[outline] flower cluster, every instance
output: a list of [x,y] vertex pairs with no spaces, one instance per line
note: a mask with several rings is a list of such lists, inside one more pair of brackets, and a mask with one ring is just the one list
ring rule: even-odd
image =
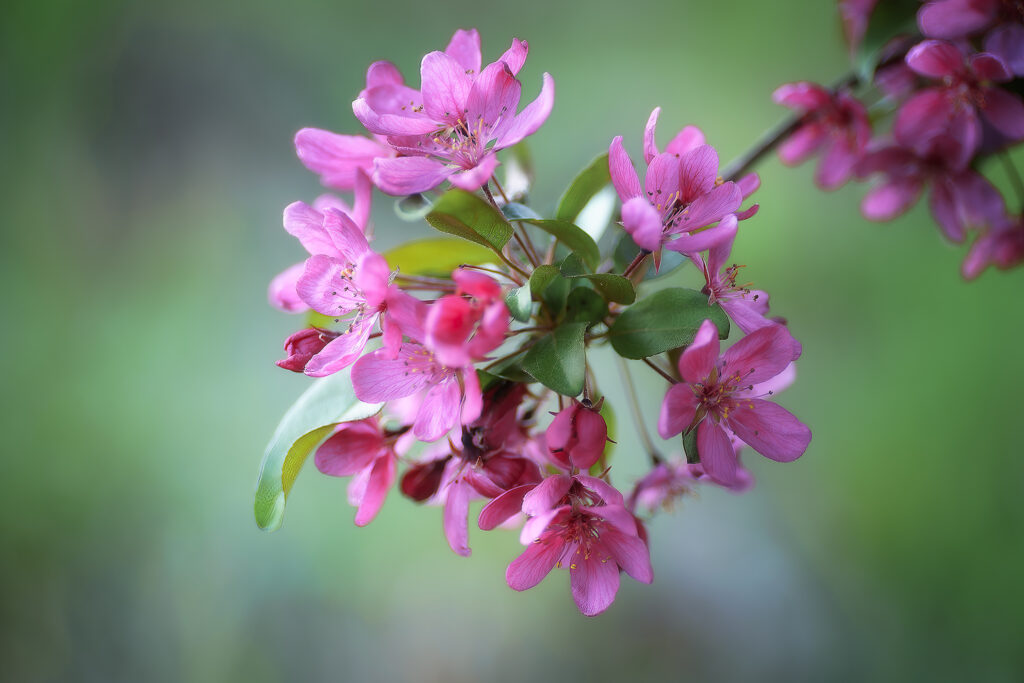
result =
[[[820,157],[815,180],[822,189],[834,189],[852,178],[875,181],[860,206],[866,219],[886,222],[908,211],[927,190],[930,212],[946,238],[958,245],[975,236],[961,271],[968,280],[977,277],[989,264],[1005,269],[1024,262],[1024,186],[1006,151],[1024,139],[1024,4],[999,0],[931,0],[920,6],[915,19],[921,35],[907,35],[896,26],[882,49],[873,53],[860,45],[867,31],[887,36],[887,17],[873,18],[877,0],[839,0],[848,39],[861,62],[877,62],[871,79],[849,78],[833,89],[805,82],[783,85],[774,94],[775,101],[796,111],[800,119],[778,149],[782,161],[797,164],[817,153]],[[1002,156],[1003,168],[1019,195],[1017,213],[1010,212],[1002,194],[980,170],[988,159]],[[879,124],[888,118],[892,124],[886,131]]]
[[[801,348],[782,320],[769,316],[769,295],[737,281],[740,266],[727,262],[741,225],[757,213],[757,205],[742,206],[760,184],[757,174],[722,178],[717,153],[697,127],[687,125],[660,152],[656,140],[657,108],[642,134],[643,184],[619,136],[612,139],[607,156],[590,165],[567,191],[553,218],[544,218],[505,191],[497,170],[504,160],[510,177],[518,145],[542,126],[552,109],[555,86],[546,73],[539,98],[518,110],[528,43],[516,39],[499,59],[482,67],[479,33],[460,29],[444,50],[423,57],[419,89],[406,84],[397,67],[385,61],[372,64],[352,110],[368,134],[358,137],[305,128],[294,138],[299,159],[331,189],[352,193],[352,204],[330,195],[286,207],[283,224],[309,255],[273,279],[268,293],[272,305],[306,317],[306,326],[288,337],[280,367],[319,379],[286,417],[267,450],[258,487],[256,511],[260,526],[275,528],[299,466],[310,452],[319,472],[351,479],[347,492],[359,527],[373,521],[393,488],[412,501],[442,507],[442,532],[456,555],[470,556],[470,505],[482,502],[475,524],[481,531],[520,523],[523,552],[507,566],[507,584],[518,592],[535,586],[555,568],[568,569],[573,599],[588,617],[608,609],[619,589],[620,571],[645,584],[654,579],[644,519],[707,483],[739,493],[754,482],[739,458],[746,446],[774,461],[789,462],[806,452],[810,430],[771,398],[793,380]],[[614,436],[605,417],[611,395],[636,403],[632,381],[603,394],[587,350],[602,345],[656,373],[647,379],[667,384],[659,419],[637,422],[651,470],[627,490],[614,480],[611,459]],[[375,189],[421,208],[416,216],[448,236],[420,239],[382,254],[374,248],[370,206]],[[574,222],[603,186],[617,191],[622,209],[586,231]],[[695,288],[667,287],[651,279],[689,260],[695,265]],[[686,457],[664,459],[647,433],[653,426],[663,439],[679,439]],[[719,345],[735,328],[743,335],[722,352]]]

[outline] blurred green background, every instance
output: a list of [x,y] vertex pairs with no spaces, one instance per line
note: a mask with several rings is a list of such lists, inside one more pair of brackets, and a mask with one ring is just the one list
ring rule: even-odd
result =
[[[0,678],[12,681],[559,680],[1021,680],[1024,676],[1024,470],[1020,400],[1024,271],[960,281],[960,251],[943,242],[923,206],[890,225],[867,224],[857,212],[861,186],[825,195],[811,185],[812,165],[786,170],[774,158],[762,166],[761,214],[746,225],[734,253],[804,344],[800,380],[781,400],[815,431],[808,454],[789,466],[747,455],[759,485],[743,497],[712,489],[651,524],[655,585],[624,580],[616,605],[596,620],[578,615],[562,571],[523,595],[506,588],[503,568],[521,550],[514,532],[471,533],[472,559],[458,558],[445,547],[439,512],[393,496],[369,528],[355,529],[343,481],[305,471],[292,495],[283,530],[268,536],[252,520],[253,486],[261,452],[280,415],[308,382],[272,365],[297,321],[265,304],[266,282],[303,253],[279,225],[284,205],[319,194],[317,180],[296,161],[290,136],[304,125],[359,132],[349,107],[371,60],[390,58],[415,82],[419,56],[444,46],[455,27],[479,27],[486,60],[496,58],[514,35],[531,41],[523,89],[532,100],[547,70],[558,84],[554,113],[531,142],[539,170],[537,206],[549,207],[573,174],[621,133],[636,159],[649,110],[661,104],[661,144],[685,123],[700,124],[727,161],[784,115],[769,99],[776,85],[801,78],[829,82],[847,69],[832,3],[659,1],[378,3],[276,2],[6,2],[0,12],[1,283],[4,309],[0,551]],[[374,212],[383,242],[427,234],[428,227],[399,223],[384,198]],[[618,478],[640,469],[637,441],[621,408]],[[639,368],[652,421],[664,386]]]

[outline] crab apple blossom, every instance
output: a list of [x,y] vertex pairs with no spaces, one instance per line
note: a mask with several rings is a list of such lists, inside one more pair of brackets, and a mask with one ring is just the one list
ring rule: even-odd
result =
[[484,356],[502,343],[509,325],[509,313],[504,301],[502,288],[494,278],[477,271],[460,268],[453,271],[452,278],[456,286],[455,293],[441,297],[430,307],[424,324],[425,330],[424,344],[433,351],[440,362],[450,366],[464,366]]
[[739,494],[753,487],[753,479],[748,470],[738,465],[734,479],[730,485],[724,486],[708,475],[700,463],[689,463],[684,460],[674,460],[660,463],[641,479],[637,481],[626,503],[626,507],[634,513],[641,512],[652,514],[661,509],[669,509],[678,498],[695,494],[696,490],[700,484],[709,483],[720,486]]
[[738,462],[726,428],[741,441],[766,457],[781,462],[793,461],[803,454],[811,439],[811,431],[787,410],[763,398],[757,386],[783,373],[792,361],[793,339],[782,325],[772,325],[755,330],[720,355],[717,328],[707,319],[701,326],[693,342],[679,357],[678,369],[683,381],[671,387],[664,400],[658,424],[659,435],[666,438],[697,428],[697,448],[706,473],[727,486],[736,482]]
[[364,420],[340,424],[332,435],[317,450],[314,458],[317,469],[322,473],[337,477],[353,476],[348,490],[350,503],[357,507],[355,522],[356,526],[364,526],[371,522],[381,508],[396,476],[398,457],[394,448],[394,440],[386,438],[376,417]]
[[390,63],[374,63],[367,74],[367,87],[353,103],[353,113],[369,132],[383,136],[399,156],[395,158],[378,158],[374,163],[373,181],[384,193],[404,195],[427,191],[447,180],[461,189],[476,190],[489,180],[498,163],[496,152],[516,144],[539,129],[550,113],[554,99],[554,81],[545,72],[540,96],[517,114],[522,86],[516,75],[524,63],[528,49],[526,42],[514,39],[511,47],[496,61],[481,69],[480,39],[478,32],[459,30],[444,52],[434,51],[424,57],[421,66],[421,89],[417,91],[405,85],[400,72]]
[[1002,270],[1014,267],[1024,262],[1024,219],[1020,216],[1011,217],[1005,216],[992,224],[972,245],[962,267],[964,278],[973,279],[979,276],[991,264]]
[[802,115],[802,123],[779,148],[779,156],[785,164],[797,165],[820,151],[821,156],[815,176],[816,183],[823,189],[831,190],[839,187],[849,179],[856,163],[862,155],[871,137],[871,128],[866,109],[860,101],[845,92],[833,93],[813,83],[801,82],[780,86],[773,95],[775,102],[795,110]]
[[1024,21],[1024,10],[1020,9],[1020,3],[1006,0],[934,0],[924,3],[917,13],[917,21],[922,33],[926,36],[934,38],[951,39],[962,38],[984,30],[1002,19],[1019,22]]
[[546,431],[546,442],[551,460],[561,467],[567,470],[574,468],[586,470],[596,463],[603,454],[608,440],[608,431],[606,422],[599,412],[600,408],[592,405],[588,400],[585,404],[575,400],[570,405],[558,412]]
[[373,173],[374,159],[392,157],[396,153],[384,140],[362,136],[344,135],[316,128],[303,128],[295,134],[294,143],[298,158],[309,170],[319,175],[322,185],[339,190],[354,190],[361,182],[360,177],[367,177]]

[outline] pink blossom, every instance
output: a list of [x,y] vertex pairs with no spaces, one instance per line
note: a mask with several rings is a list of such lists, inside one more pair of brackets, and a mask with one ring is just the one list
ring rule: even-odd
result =
[[395,478],[398,458],[393,446],[382,431],[377,418],[369,418],[364,420],[339,424],[333,435],[316,450],[314,461],[318,470],[332,476],[354,476],[348,489],[350,503],[357,507],[355,522],[356,526],[365,526],[377,515]]
[[748,490],[753,486],[753,478],[747,470],[738,464],[733,482],[728,485],[723,485],[708,475],[700,463],[689,463],[684,460],[678,459],[656,465],[650,472],[637,482],[626,504],[627,508],[634,512],[641,511],[652,514],[660,509],[671,509],[674,501],[683,496],[694,495],[699,483],[709,483],[721,486],[733,492],[738,493]]
[[744,197],[742,190],[735,182],[725,182],[718,175],[718,155],[714,148],[704,142],[704,134],[695,126],[687,126],[668,145],[665,152],[659,153],[655,140],[655,131],[660,108],[656,108],[649,117],[644,136],[644,153],[647,169],[643,189],[632,162],[622,146],[622,136],[614,137],[609,150],[609,166],[612,182],[622,202],[622,225],[641,249],[652,252],[665,248],[687,254],[705,249],[721,240],[724,232],[718,227],[700,231],[739,209]]
[[858,49],[867,29],[870,16],[878,0],[839,0],[838,5],[843,23],[844,35],[850,47],[851,53]]
[[395,156],[395,151],[387,145],[385,140],[370,138],[363,136],[343,135],[316,128],[303,128],[296,133],[294,140],[297,155],[302,163],[310,170],[318,174],[323,185],[339,190],[354,190],[359,183],[359,176],[369,177],[372,173],[375,159]]
[[582,403],[573,399],[571,404],[560,411],[546,430],[546,441],[551,460],[566,471],[575,468],[586,471],[603,456],[608,437],[607,425],[598,408],[593,406],[588,401]]
[[337,337],[338,333],[316,328],[308,328],[292,334],[285,342],[284,349],[288,354],[288,358],[275,362],[279,367],[299,373],[304,372],[308,362],[332,340]]
[[766,457],[781,462],[793,461],[803,454],[811,439],[811,431],[788,411],[761,397],[775,392],[759,386],[783,373],[792,362],[794,342],[787,330],[779,324],[762,327],[742,338],[721,355],[717,328],[707,319],[701,326],[693,342],[680,356],[678,367],[683,381],[670,388],[663,403],[658,425],[659,435],[666,438],[697,428],[697,447],[701,463],[706,473],[726,486],[736,483],[738,462],[728,431],[733,432],[738,439]]
[[933,38],[952,39],[962,38],[983,30],[998,20],[1005,10],[1012,11],[1010,3],[999,0],[935,0],[925,3],[918,11],[917,18],[919,27],[924,35]]
[[993,30],[986,38],[984,44],[985,52],[992,54],[1004,62],[1012,73],[1019,77],[1024,75],[1024,23],[1008,23]]
[[[555,567],[568,569],[573,598],[582,613],[587,616],[599,614],[611,605],[618,590],[620,569],[638,581],[649,583],[654,579],[648,551],[636,519],[624,506],[621,493],[602,480],[585,476],[554,475],[532,489],[523,499],[522,510],[532,516],[524,526],[522,540],[527,548],[506,570],[506,579],[510,587],[518,591],[526,590],[538,584]],[[514,489],[505,496],[513,496]]]
[[480,359],[503,342],[510,318],[501,287],[496,280],[480,272],[468,269],[459,268],[454,271],[452,277],[456,285],[455,293],[441,297],[429,309],[424,326],[426,335],[424,344],[434,352],[439,362],[449,366],[466,366],[474,359]]
[[902,105],[893,127],[894,137],[901,145],[918,150],[927,147],[936,136],[947,134],[963,144],[963,159],[969,159],[977,149],[982,138],[978,112],[1001,134],[1012,141],[1024,138],[1024,100],[1016,95],[991,84],[1012,80],[1012,74],[1004,63],[996,56],[986,53],[967,55],[955,44],[939,40],[926,40],[908,51],[905,62],[913,71],[924,77],[942,80],[942,85],[922,90]]
[[480,37],[475,29],[457,31],[444,52],[432,52],[424,57],[421,66],[421,91],[405,86],[401,73],[391,63],[379,62],[371,66],[367,76],[367,87],[353,103],[353,111],[362,124],[372,133],[386,137],[388,143],[400,156],[396,158],[379,158],[375,160],[374,182],[384,192],[395,195],[413,194],[434,188],[446,179],[465,190],[476,190],[489,180],[498,163],[495,152],[515,144],[538,130],[550,113],[554,98],[554,81],[545,72],[540,96],[516,115],[522,87],[516,75],[524,63],[528,49],[527,43],[516,39],[499,60],[481,69]]
[[993,265],[1002,270],[1011,268],[1024,262],[1024,219],[1020,216],[1011,217],[1005,216],[994,222],[972,245],[962,267],[962,275],[969,280],[979,276],[988,266]]
[[960,143],[949,136],[941,135],[933,139],[927,148],[917,151],[898,146],[885,147],[868,153],[858,164],[856,170],[860,178],[880,173],[881,179],[862,200],[861,211],[867,219],[877,221],[888,221],[903,213],[916,203],[926,186],[931,185],[929,202],[932,214],[949,240],[956,242],[962,242],[969,228],[990,225],[1006,212],[1002,196],[983,176],[964,166]]
[[843,92],[834,94],[819,85],[805,82],[782,85],[773,95],[774,101],[802,113],[802,123],[779,148],[779,155],[784,163],[792,165],[800,163],[819,151],[821,158],[814,180],[823,190],[837,189],[849,179],[854,165],[863,154],[871,136],[871,128],[865,107],[855,97]]

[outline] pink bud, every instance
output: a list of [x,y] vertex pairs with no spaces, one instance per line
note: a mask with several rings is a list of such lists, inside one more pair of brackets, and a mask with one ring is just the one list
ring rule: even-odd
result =
[[318,353],[337,335],[331,332],[314,328],[308,328],[295,333],[285,341],[284,349],[288,354],[288,358],[275,362],[279,367],[299,373],[304,372],[305,367],[311,358]]
[[556,463],[566,468],[574,466],[582,470],[590,468],[603,455],[607,434],[607,426],[604,419],[596,409],[590,406],[588,401],[586,405],[574,400],[572,404],[558,413],[548,428],[546,434],[546,439],[551,458]]

